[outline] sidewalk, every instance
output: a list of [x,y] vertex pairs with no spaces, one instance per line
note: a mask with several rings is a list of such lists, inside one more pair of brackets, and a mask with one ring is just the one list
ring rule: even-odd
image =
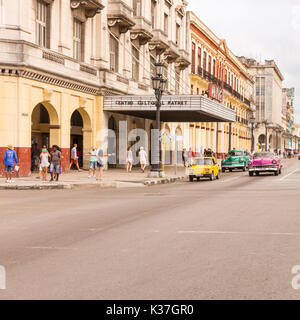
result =
[[133,168],[132,173],[126,173],[125,169],[114,169],[104,170],[102,180],[98,181],[94,178],[88,178],[88,171],[84,171],[78,172],[73,170],[70,172],[60,175],[60,182],[49,182],[50,178],[50,174],[48,174],[48,181],[44,182],[37,178],[38,174],[34,173],[29,177],[14,178],[15,183],[6,183],[6,179],[3,177],[0,178],[0,190],[27,190],[31,189],[33,190],[56,189],[77,189],[86,188],[84,189],[111,188],[138,187],[143,187],[163,183],[170,183],[183,180],[185,176],[185,170],[183,166],[179,166],[177,169],[177,176],[174,172],[174,167],[166,167],[165,171],[166,177],[164,178],[148,178],[150,168],[148,167],[144,174],[139,168]]

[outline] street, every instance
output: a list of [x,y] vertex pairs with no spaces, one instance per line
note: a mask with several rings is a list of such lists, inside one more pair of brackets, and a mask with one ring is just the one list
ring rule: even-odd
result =
[[185,182],[149,187],[96,190],[84,190],[0,191],[0,264],[6,268],[6,290],[0,290],[0,299],[300,299],[300,291],[292,288],[292,268],[300,263],[300,160],[285,160],[282,176],[266,175],[249,177],[248,172],[223,173],[221,179],[216,181]]

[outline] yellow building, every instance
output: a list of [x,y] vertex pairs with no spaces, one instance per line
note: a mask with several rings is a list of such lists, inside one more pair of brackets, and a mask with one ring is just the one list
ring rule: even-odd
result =
[[253,110],[251,104],[254,83],[246,68],[232,52],[228,48],[225,40],[220,39],[195,15],[191,12],[188,12],[188,17],[190,32],[191,62],[191,72],[190,76],[191,90],[191,94],[205,95],[236,111],[236,122],[232,123],[198,123],[190,124],[191,138],[190,142],[195,152],[203,152],[203,148],[212,148],[221,158],[231,148],[251,150],[251,133],[249,121],[250,114]]

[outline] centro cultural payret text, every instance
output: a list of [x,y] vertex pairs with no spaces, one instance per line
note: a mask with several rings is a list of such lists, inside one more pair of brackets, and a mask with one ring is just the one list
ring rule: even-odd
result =
[[[115,101],[116,105],[135,105],[133,104],[142,105],[154,105],[156,104],[156,100],[144,101],[141,100],[136,102],[134,101]],[[161,101],[161,105],[187,105],[188,101],[184,100],[186,101]]]

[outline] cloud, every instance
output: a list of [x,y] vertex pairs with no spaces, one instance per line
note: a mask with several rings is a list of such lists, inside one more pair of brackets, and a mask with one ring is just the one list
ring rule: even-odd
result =
[[300,7],[299,0],[229,0],[225,1],[219,0],[201,1],[201,5],[199,5],[199,0],[189,0],[189,5],[188,10],[192,11],[220,38],[226,39],[227,45],[237,56],[244,55],[263,61],[266,59],[274,59],[286,79],[283,83],[283,87],[295,87],[296,92],[295,105],[296,120],[300,124],[300,108],[297,109],[297,105],[300,101],[300,40]]

